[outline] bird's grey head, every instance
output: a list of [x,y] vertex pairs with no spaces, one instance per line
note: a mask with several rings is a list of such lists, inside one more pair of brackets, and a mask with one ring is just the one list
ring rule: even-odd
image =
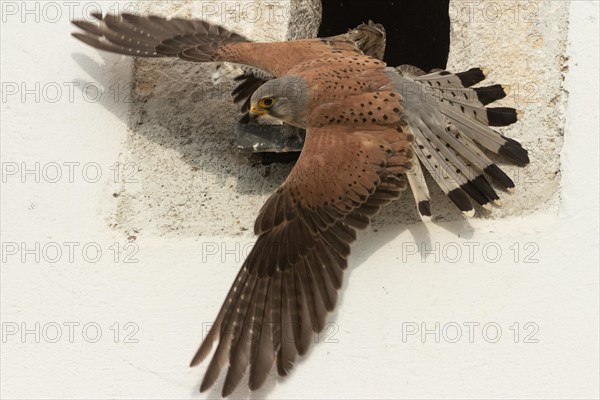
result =
[[269,80],[255,91],[251,98],[250,115],[255,118],[261,115],[267,114],[291,125],[303,128],[306,128],[306,110],[308,95],[308,90],[304,79],[296,76],[287,76],[285,77]]

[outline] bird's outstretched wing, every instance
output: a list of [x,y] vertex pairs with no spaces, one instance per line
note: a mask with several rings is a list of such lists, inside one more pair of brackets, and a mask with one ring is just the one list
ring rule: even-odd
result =
[[287,71],[303,61],[342,54],[363,54],[356,44],[347,36],[342,35],[326,39],[309,39],[296,41],[264,43],[253,42],[242,36],[217,25],[198,19],[166,18],[158,16],[141,16],[125,13],[117,15],[96,13],[91,15],[97,19],[98,23],[81,20],[72,21],[75,25],[84,31],[71,34],[76,38],[98,49],[120,54],[139,57],[178,57],[184,60],[198,62],[215,62],[224,61],[241,64],[248,70],[255,69],[256,76],[268,79],[284,75]]
[[346,33],[328,38],[303,40],[293,46],[288,43],[255,43],[218,25],[208,23],[199,19],[167,18],[156,16],[141,16],[125,13],[118,15],[94,13],[95,23],[83,20],[72,21],[74,25],[84,31],[71,34],[76,38],[98,49],[120,54],[139,57],[176,57],[189,61],[198,62],[227,61],[240,64],[245,73],[236,78],[238,83],[232,94],[235,102],[240,103],[242,112],[246,114],[249,105],[248,101],[254,91],[266,81],[283,74],[288,70],[302,61],[325,57],[342,52],[366,54],[374,57],[381,58],[385,49],[385,31],[383,27],[370,21],[366,24],[362,24]]
[[280,376],[286,375],[291,369],[298,354],[304,354],[312,341],[314,333],[324,329],[326,314],[334,309],[352,243],[356,237],[356,230],[365,228],[382,206],[397,198],[405,186],[401,175],[410,168],[413,155],[410,149],[411,135],[399,133],[398,128],[374,125],[361,128],[339,125],[308,129],[306,144],[297,163],[284,183],[265,203],[255,223],[256,243],[244,263],[211,329],[192,361],[194,366],[207,357],[214,343],[218,344],[201,385],[202,392],[213,385],[222,369],[228,368],[222,393],[225,397],[233,391],[249,367],[249,385],[252,390],[261,387],[274,363]]

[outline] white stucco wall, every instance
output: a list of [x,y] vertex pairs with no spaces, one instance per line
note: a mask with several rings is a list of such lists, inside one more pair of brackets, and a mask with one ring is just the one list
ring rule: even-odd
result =
[[[69,13],[78,18],[89,10],[83,2],[1,2],[1,36],[2,265],[0,272],[2,338],[0,364],[1,398],[217,398],[217,390],[202,396],[196,391],[207,364],[193,369],[186,367],[206,327],[211,323],[253,239],[247,230],[263,198],[284,178],[286,168],[276,167],[263,179],[264,169],[246,169],[234,154],[225,127],[207,120],[199,129],[193,109],[216,106],[190,100],[177,88],[165,95],[148,86],[136,86],[151,107],[129,102],[130,79],[144,66],[122,57],[98,53],[69,38]],[[532,202],[522,196],[514,217],[504,215],[424,225],[386,211],[380,218],[376,229],[362,234],[354,249],[337,312],[329,318],[330,326],[287,380],[271,377],[254,398],[525,398],[598,398],[598,294],[598,128],[598,2],[576,1],[569,4],[570,24],[564,87],[568,92],[563,146],[558,145],[560,164],[543,153],[544,166],[561,168],[555,194],[541,190]],[[211,139],[211,156],[231,160],[234,172],[195,165],[199,132],[208,135],[213,129],[220,137]],[[181,134],[164,144],[165,128],[143,112],[156,111],[161,100],[166,114],[176,96],[186,116],[170,129]],[[548,12],[535,24],[541,38],[539,60],[556,49],[553,19],[565,15],[557,4],[555,13]],[[535,155],[548,148],[547,131],[536,142],[530,119],[512,129],[515,136],[523,135]],[[481,63],[476,50],[465,53],[469,60],[450,59],[456,65]],[[526,193],[553,186],[523,178]],[[202,98],[226,105],[226,100],[218,91]],[[102,7],[114,10],[130,3],[104,2]],[[498,66],[518,63],[508,56],[494,61]],[[234,397],[247,396],[243,384]],[[456,24],[454,34],[469,35]],[[492,78],[502,82],[503,73],[496,71]],[[548,113],[543,123],[553,120],[551,104]],[[556,170],[542,170],[542,178]],[[195,65],[185,70],[193,77]],[[457,326],[463,335],[455,340]]]

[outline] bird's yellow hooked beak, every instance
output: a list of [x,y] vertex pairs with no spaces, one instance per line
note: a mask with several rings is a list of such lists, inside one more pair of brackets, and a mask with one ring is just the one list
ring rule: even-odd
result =
[[263,109],[258,107],[256,103],[251,103],[250,108],[249,114],[252,119],[255,119],[262,115],[266,114],[266,110]]

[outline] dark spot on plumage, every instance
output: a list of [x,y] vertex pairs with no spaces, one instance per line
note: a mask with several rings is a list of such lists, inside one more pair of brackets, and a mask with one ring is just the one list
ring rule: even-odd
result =
[[468,181],[468,182],[460,186],[470,197],[478,203],[478,204],[483,205],[487,204],[489,201],[487,198],[472,181]]
[[385,119],[386,121],[389,117],[385,114],[383,116],[384,121]]
[[427,159],[431,159],[432,157],[429,153],[426,157]]
[[461,112],[463,112],[464,114],[465,110],[465,107],[461,105],[460,108],[461,108]]
[[475,92],[479,101],[484,105],[486,105],[500,99],[504,98],[507,94],[502,86],[497,84],[491,86],[475,88],[473,89]]
[[393,111],[397,113],[401,112],[400,111],[400,109],[396,107],[392,109],[394,110]]
[[420,214],[424,216],[432,216],[430,205],[430,202],[428,201],[420,201],[418,204],[418,209]]
[[528,155],[528,151],[522,147],[520,143],[513,139],[508,138],[502,135],[500,136],[507,142],[499,148],[498,154],[505,156],[516,162],[519,165],[527,165],[530,161]]
[[473,68],[467,71],[455,74],[460,80],[463,86],[467,88],[485,79],[485,76],[480,68]]
[[498,183],[505,188],[514,188],[515,185],[511,178],[506,175],[496,164],[491,164],[485,168],[484,167],[484,172],[488,174],[491,177]]
[[487,115],[488,121],[490,126],[506,126],[516,122],[518,120],[518,116],[517,112],[514,108],[504,107],[495,107],[491,108],[487,108]]
[[499,200],[499,197],[488,181],[484,175],[480,175],[472,180],[473,183],[485,197],[489,200]]
[[448,196],[453,203],[462,211],[465,212],[473,210],[473,207],[469,198],[467,194],[462,189],[459,188],[452,190],[448,193]]

